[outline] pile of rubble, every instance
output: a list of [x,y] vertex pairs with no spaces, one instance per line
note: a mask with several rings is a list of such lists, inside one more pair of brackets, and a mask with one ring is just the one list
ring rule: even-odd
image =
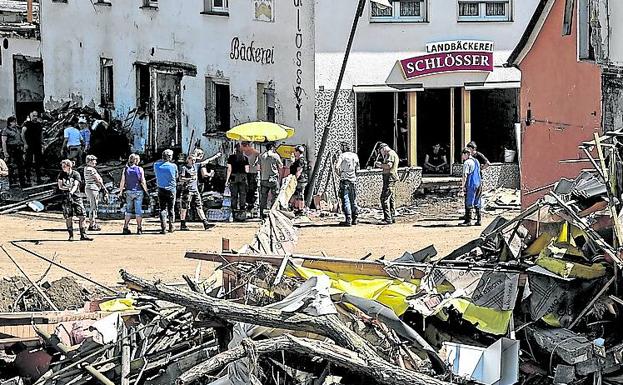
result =
[[[288,177],[273,208],[250,244],[234,252],[225,242],[220,253],[188,252],[185,257],[222,264],[215,274],[204,280],[185,276],[186,285],[169,285],[144,279],[122,270],[121,276],[129,292],[101,303],[87,326],[80,319],[50,333],[34,327],[41,344],[30,348],[8,347],[0,363],[18,375],[6,383],[201,384],[440,384],[457,383],[500,384],[615,384],[623,381],[623,333],[617,325],[623,320],[623,296],[618,292],[621,281],[623,234],[619,221],[623,184],[620,146],[613,134],[583,145],[596,170],[581,174],[574,180],[561,180],[550,193],[509,221],[499,216],[479,236],[443,257],[432,246],[402,255],[392,261],[367,257],[358,260],[293,254],[298,237],[290,219],[281,212],[295,188],[295,178]],[[23,373],[37,362],[42,364],[28,377]],[[41,355],[40,359],[20,360],[21,355]],[[612,141],[608,146],[601,146],[602,139]]]

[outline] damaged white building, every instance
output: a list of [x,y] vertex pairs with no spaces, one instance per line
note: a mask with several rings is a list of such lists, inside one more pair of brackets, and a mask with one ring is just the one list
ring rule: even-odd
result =
[[217,149],[223,141],[225,131],[237,124],[258,120],[274,121],[297,129],[293,142],[313,146],[314,98],[314,53],[313,2],[296,0],[290,1],[261,0],[245,1],[211,0],[105,0],[93,1],[61,0],[41,0],[41,30],[46,109],[52,109],[69,100],[92,106],[107,116],[123,120],[137,108],[140,114],[133,121],[133,151],[153,153],[168,147],[181,148],[183,152],[197,140],[205,150]]

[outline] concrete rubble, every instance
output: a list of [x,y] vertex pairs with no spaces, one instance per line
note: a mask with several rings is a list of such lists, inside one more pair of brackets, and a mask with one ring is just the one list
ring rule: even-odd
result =
[[[175,285],[147,280],[124,270],[120,272],[126,289],[113,289],[100,285],[105,298],[90,301],[83,311],[0,313],[0,326],[16,325],[16,335],[2,336],[4,352],[0,356],[0,384],[307,384],[437,384],[460,383],[499,384],[617,384],[623,379],[623,335],[618,325],[622,320],[623,296],[620,292],[623,237],[619,216],[623,189],[620,131],[581,144],[595,169],[557,183],[546,196],[511,219],[498,217],[476,237],[447,255],[439,255],[433,245],[390,258],[375,260],[368,255],[358,260],[335,257],[298,255],[293,253],[298,236],[290,218],[281,211],[294,191],[295,179],[288,177],[272,210],[249,245],[232,251],[224,239],[222,252],[188,251],[185,258],[219,263],[216,273],[206,278],[184,276],[185,283]],[[505,192],[493,201],[507,202]]]

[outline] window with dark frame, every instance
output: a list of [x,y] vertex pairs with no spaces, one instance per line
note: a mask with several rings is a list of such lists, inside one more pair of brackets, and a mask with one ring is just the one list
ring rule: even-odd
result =
[[493,1],[471,0],[458,0],[458,21],[512,21],[512,0],[497,0]]
[[204,13],[215,14],[228,15],[229,11],[229,0],[204,0]]
[[113,70],[113,60],[106,58],[100,58],[100,72],[101,102],[101,106],[105,108],[114,108],[114,103]]
[[423,22],[427,21],[426,16],[427,0],[401,0],[399,1],[393,1],[391,7],[385,7],[375,2],[370,2],[371,9],[370,18],[370,22]]
[[157,8],[158,6],[158,0],[142,0],[142,7],[145,8]]
[[208,78],[206,80],[206,106],[205,110],[206,114],[206,133],[219,132],[224,132],[230,129],[230,87],[228,81],[224,79]]
[[262,121],[275,122],[275,93],[274,86],[271,81],[270,83],[257,83],[257,119]]
[[149,66],[144,64],[136,64],[136,81],[137,86],[136,95],[137,95],[136,106],[139,112],[150,112],[151,94],[151,82]]

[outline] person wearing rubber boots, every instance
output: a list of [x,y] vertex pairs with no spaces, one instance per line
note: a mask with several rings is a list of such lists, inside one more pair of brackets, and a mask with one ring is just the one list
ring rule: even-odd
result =
[[173,151],[169,149],[163,151],[162,155],[162,159],[154,163],[154,170],[158,189],[158,193],[161,228],[161,234],[166,234],[168,221],[168,233],[174,232],[174,226],[175,214],[174,210],[177,190],[178,168],[173,162]]
[[464,226],[470,226],[472,218],[471,212],[474,208],[476,216],[476,221],[474,225],[479,226],[481,225],[481,214],[480,210],[481,206],[480,192],[481,180],[480,164],[471,154],[470,149],[466,148],[462,151],[463,169],[463,175],[462,180],[463,192],[465,200],[465,220],[459,225]]

